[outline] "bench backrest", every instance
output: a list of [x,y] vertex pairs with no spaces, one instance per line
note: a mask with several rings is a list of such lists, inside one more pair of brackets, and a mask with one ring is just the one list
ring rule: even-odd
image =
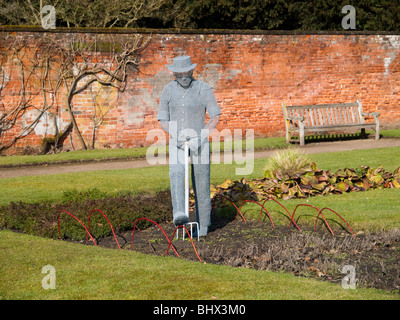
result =
[[[362,112],[362,106],[360,101],[352,103],[330,104],[295,106],[286,106],[282,104],[284,116],[287,117],[304,117],[304,126],[322,126],[333,125],[360,124],[364,124],[365,122]],[[292,125],[298,125],[298,121],[292,121]]]

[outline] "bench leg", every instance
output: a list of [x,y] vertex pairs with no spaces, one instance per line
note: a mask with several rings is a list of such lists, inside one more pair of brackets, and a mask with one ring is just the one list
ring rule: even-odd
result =
[[300,146],[304,146],[305,144],[304,129],[303,125],[302,127],[301,125],[299,129],[300,139]]
[[380,138],[379,123],[379,121],[377,121],[375,132],[375,140],[379,140]]
[[290,135],[289,131],[286,131],[286,143],[289,144],[290,140]]

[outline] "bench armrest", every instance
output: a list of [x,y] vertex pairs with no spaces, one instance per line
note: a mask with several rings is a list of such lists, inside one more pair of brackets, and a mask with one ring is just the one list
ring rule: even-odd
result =
[[304,117],[300,116],[297,116],[293,117],[286,117],[287,120],[299,120],[300,122],[304,122]]
[[365,116],[374,116],[372,117],[376,118],[380,116],[380,113],[378,112],[364,113],[363,111],[362,115]]
[[[286,117],[286,121],[292,125],[296,127],[298,126],[300,128],[304,128],[304,117],[301,116],[289,117],[290,116]],[[297,121],[299,121],[297,126],[296,120]]]

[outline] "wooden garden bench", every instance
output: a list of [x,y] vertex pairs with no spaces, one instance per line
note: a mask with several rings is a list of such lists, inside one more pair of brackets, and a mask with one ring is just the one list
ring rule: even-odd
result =
[[[349,103],[332,104],[310,105],[286,106],[283,102],[282,105],[286,129],[286,142],[299,141],[292,138],[292,134],[298,134],[300,141],[300,145],[304,146],[306,133],[326,132],[343,131],[349,129],[361,129],[361,133],[365,134],[365,128],[371,128],[375,130],[375,139],[379,140],[379,113],[375,112],[369,113],[363,113],[361,101],[357,99],[357,102]],[[373,117],[373,122],[366,122],[366,117]]]

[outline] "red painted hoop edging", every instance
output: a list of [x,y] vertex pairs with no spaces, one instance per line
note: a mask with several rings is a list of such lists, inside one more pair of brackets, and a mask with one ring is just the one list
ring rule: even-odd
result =
[[354,239],[355,237],[354,233],[352,229],[345,219],[338,214],[338,213],[331,209],[327,207],[326,207],[322,209],[321,210],[314,206],[307,204],[298,204],[295,209],[293,213],[293,218],[296,211],[299,206],[306,206],[311,207],[319,212],[318,213],[318,214],[315,221],[314,227],[314,231],[316,231],[317,222],[318,222],[319,215],[322,215],[322,217],[325,223],[332,235],[334,235],[334,233],[331,228],[322,212],[324,210],[329,210],[334,213],[344,222],[345,222],[349,229]]
[[[98,209],[94,209],[89,213],[88,220],[88,225],[87,227],[83,224],[81,220],[76,217],[76,216],[65,210],[60,210],[58,214],[58,230],[59,238],[61,241],[60,222],[60,215],[62,212],[66,213],[80,223],[86,231],[86,244],[88,241],[88,237],[90,237],[96,247],[98,246],[95,240],[89,231],[90,219],[92,213],[97,211],[100,212],[107,221],[111,229],[115,240],[117,244],[119,249],[121,250],[121,248],[115,234],[114,229],[111,223],[107,217],[104,212]],[[142,217],[137,219],[134,224],[132,235],[131,252],[133,247],[134,235],[137,223],[140,220],[145,220],[151,222],[157,226],[161,230],[168,242],[168,247],[166,253],[167,256],[170,247],[172,247],[176,255],[180,257],[179,253],[177,252],[175,248],[172,244],[172,240],[176,232],[179,227],[183,227],[186,231],[191,241],[194,250],[199,260],[202,261],[199,255],[192,239],[188,231],[184,225],[176,227],[170,240],[167,235],[161,226],[156,222],[147,218]]]
[[170,239],[168,237],[163,229],[159,224],[154,221],[147,218],[141,217],[143,218],[138,218],[135,222],[132,234],[132,236],[131,251],[133,247],[134,235],[134,234],[136,227],[137,222],[140,220],[145,220],[153,223],[154,224],[162,231],[168,242],[168,247],[166,252],[165,255],[167,255],[169,251],[169,247],[170,249],[171,245],[175,253],[179,258],[180,256],[178,252],[177,252],[175,248],[172,244],[172,240],[178,228],[183,227],[186,231],[191,241],[194,250],[200,262],[201,261],[202,261],[197,251],[193,241],[188,231],[185,226],[181,225],[176,227]]
[[239,209],[235,204],[233,201],[232,201],[227,197],[223,195],[219,194],[215,195],[218,196],[222,197],[226,199],[237,209],[237,213],[234,220],[235,222],[238,214],[240,214],[241,215],[244,222],[246,223],[246,220],[244,216]]
[[271,222],[273,228],[275,227],[272,219],[269,213],[265,208],[265,207],[256,201],[252,200],[246,200],[242,202],[239,208],[239,210],[241,209],[244,203],[249,202],[254,203],[260,206],[261,206],[259,217],[259,223],[261,220],[261,215],[263,210],[265,211],[269,218]]
[[[337,215],[342,221],[346,223],[346,224],[350,230],[352,234],[353,238],[355,238],[355,235],[352,229],[346,220],[339,215],[338,213],[331,209],[327,207],[324,208],[320,210],[318,215],[316,219],[316,221],[317,223],[317,221],[319,214],[322,214],[322,211],[325,210],[329,210]],[[315,224],[315,229],[316,227],[316,223]]]
[[82,225],[85,229],[87,233],[91,238],[91,239],[97,248],[97,244],[96,242],[92,236],[89,231],[82,222],[82,221],[77,218],[77,217],[65,210],[60,210],[58,214],[58,228],[59,238],[61,241],[60,224],[60,213],[62,212],[66,213],[71,216]]
[[336,212],[330,208],[326,207],[321,210],[314,206],[307,204],[298,204],[295,208],[292,216],[288,209],[278,201],[274,198],[270,197],[264,200],[262,204],[256,201],[252,200],[244,200],[241,204],[239,208],[227,197],[222,195],[218,195],[223,197],[229,201],[233,205],[234,205],[237,211],[234,221],[236,221],[238,215],[240,214],[245,222],[246,221],[242,212],[241,213],[241,209],[244,203],[249,202],[257,204],[261,207],[259,218],[259,223],[261,220],[262,209],[266,212],[270,220],[273,227],[274,227],[273,221],[269,213],[264,206],[266,201],[272,200],[278,204],[286,211],[289,216],[291,221],[290,220],[289,227],[293,223],[300,232],[301,229],[294,220],[294,216],[296,211],[299,206],[307,206],[312,208],[318,211],[318,214],[315,221],[314,231],[316,231],[316,227],[319,216],[321,215],[327,227],[332,235],[334,235],[334,233],[322,212],[324,210],[329,210],[337,215],[348,227],[354,239],[355,238],[355,234],[347,221]]
[[[107,221],[109,225],[110,226],[115,240],[117,244],[119,249],[121,250],[121,248],[119,243],[116,237],[113,227],[111,223],[107,217],[102,211],[98,209],[94,209],[89,213],[88,220],[87,229],[89,229],[90,219],[92,213],[96,211],[100,212],[104,217]],[[88,232],[86,238],[86,244],[88,241]]]
[[192,238],[186,227],[184,225],[180,225],[175,228],[173,233],[169,242],[169,246],[168,247],[165,255],[167,255],[170,247],[172,244],[172,239],[173,239],[176,232],[178,228],[184,228],[189,237],[192,244],[194,250],[200,262],[202,261],[197,251]]
[[[171,241],[169,239],[167,235],[161,226],[156,222],[147,218],[142,217],[140,218],[139,218],[135,221],[134,226],[132,233],[131,251],[132,251],[134,238],[134,234],[136,227],[137,222],[140,220],[145,220],[151,222],[157,226],[162,232],[166,238],[169,244],[169,246],[171,245]],[[175,253],[179,258],[180,256],[174,247],[175,246],[172,246]]]
[[301,229],[297,224],[294,219],[294,215],[295,214],[291,215],[288,209],[283,205],[275,199],[271,197],[270,197],[265,200],[264,199],[263,205],[264,207],[265,202],[269,200],[272,200],[277,203],[283,208],[284,208],[287,213],[289,216],[291,221],[289,225],[290,227],[292,222],[293,222],[296,227],[300,232],[301,230]]
[[291,215],[288,209],[278,201],[275,199],[271,197],[270,197],[265,200],[272,200],[278,204],[286,211],[289,216],[291,220],[290,224],[290,226],[292,221],[296,227],[300,232],[301,230],[301,229],[296,223],[294,220],[293,215]]
[[[272,200],[279,204],[287,213],[289,216],[291,221],[289,227],[293,221],[293,224],[301,231],[300,227],[296,223],[294,219],[295,212],[299,206],[307,206],[319,211],[315,221],[314,232],[315,232],[319,216],[321,215],[325,223],[332,235],[335,235],[322,212],[322,211],[329,210],[334,213],[344,222],[345,222],[353,236],[355,238],[354,232],[346,220],[333,210],[327,207],[320,210],[316,207],[308,204],[299,204],[296,206],[292,216],[287,208],[274,198],[270,197],[264,200],[262,204],[253,200],[244,200],[241,204],[239,209],[227,196],[219,195],[226,199],[234,205],[237,211],[234,221],[235,221],[239,213],[246,224],[246,220],[240,209],[241,209],[244,203],[249,202],[257,204],[261,207],[259,218],[259,223],[261,220],[261,215],[263,210],[265,211],[269,218],[274,229],[275,226],[269,213],[264,206],[266,201]],[[161,226],[156,222],[147,218],[142,217],[137,219],[134,224],[132,233],[131,252],[133,247],[134,235],[137,223],[140,220],[146,220],[156,225],[163,233],[168,242],[168,247],[165,255],[167,255],[171,246],[178,257],[180,256],[172,244],[172,240],[178,228],[184,228],[188,235],[199,261],[202,261],[198,253],[191,236],[186,227],[182,225],[176,227],[170,239],[169,238]],[[65,210],[60,210],[58,214],[58,228],[59,238],[61,241],[60,222],[60,214],[63,212],[68,214],[81,224],[86,231],[86,243],[88,243],[88,235],[90,237],[96,247],[98,245],[89,231],[90,219],[92,213],[96,211],[100,212],[107,221],[112,231],[115,240],[120,250],[121,248],[115,234],[113,226],[105,214],[100,209],[94,209],[89,214],[87,228],[77,217]]]
[[333,236],[334,234],[334,233],[331,228],[321,211],[317,207],[307,204],[298,204],[295,209],[293,213],[293,218],[295,213],[295,212],[299,206],[305,206],[310,207],[318,211],[318,214],[315,223],[314,232],[316,231],[316,227],[319,215],[321,214],[324,221],[327,227]]
[[291,220],[298,230],[301,231],[301,228],[297,225],[292,216],[288,210],[288,209],[275,199],[273,198],[268,198],[264,200],[263,204],[260,204],[259,202],[252,200],[244,200],[241,205],[239,210],[236,206],[232,201],[227,198],[237,209],[237,213],[234,220],[235,222],[239,213],[240,213],[245,222],[246,222],[244,216],[240,210],[245,202],[251,202],[257,204],[262,207],[261,208],[259,218],[259,223],[261,219],[261,214],[263,209],[267,214],[271,222],[273,227],[274,227],[274,224],[271,217],[270,217],[269,213],[265,208],[265,202],[269,200],[272,200],[279,204],[287,213],[289,216]]

